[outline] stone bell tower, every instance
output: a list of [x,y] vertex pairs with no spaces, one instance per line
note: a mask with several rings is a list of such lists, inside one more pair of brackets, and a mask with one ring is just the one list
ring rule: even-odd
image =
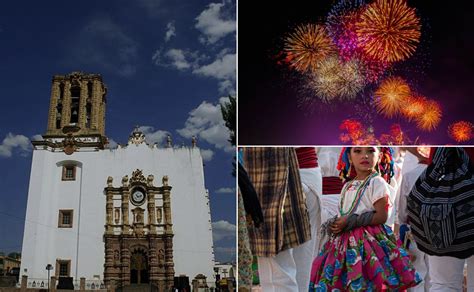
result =
[[46,134],[42,136],[50,147],[63,149],[67,154],[71,154],[79,147],[91,146],[103,149],[107,140],[105,136],[105,120],[106,98],[107,89],[100,74],[88,74],[80,72],[73,72],[66,75],[57,75],[53,76],[47,129]]

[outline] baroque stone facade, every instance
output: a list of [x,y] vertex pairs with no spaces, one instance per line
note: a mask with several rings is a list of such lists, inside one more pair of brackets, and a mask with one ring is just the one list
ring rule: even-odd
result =
[[[155,285],[159,291],[171,291],[174,281],[173,242],[173,235],[171,217],[170,192],[172,187],[168,185],[168,177],[164,176],[162,180],[162,186],[158,187],[153,185],[153,176],[144,177],[141,170],[136,169],[132,174],[131,179],[124,175],[121,187],[113,187],[113,181],[110,176],[107,181],[107,186],[104,190],[106,197],[106,221],[104,237],[105,247],[104,281],[106,285],[113,283],[120,286],[126,286],[132,284],[150,283]],[[128,218],[131,213],[133,218]]]

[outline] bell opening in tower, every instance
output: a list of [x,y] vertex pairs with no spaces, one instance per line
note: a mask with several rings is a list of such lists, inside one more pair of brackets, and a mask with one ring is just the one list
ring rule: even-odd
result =
[[70,124],[77,124],[79,120],[79,106],[80,94],[81,90],[80,87],[76,86],[75,86],[71,88],[71,113]]

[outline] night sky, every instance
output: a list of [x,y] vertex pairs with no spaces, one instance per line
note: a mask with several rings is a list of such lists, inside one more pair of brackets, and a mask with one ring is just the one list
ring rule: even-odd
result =
[[[239,2],[238,52],[239,94],[239,144],[259,145],[263,144],[276,145],[330,145],[341,144],[339,126],[342,120],[349,118],[355,118],[373,127],[377,137],[389,131],[390,125],[398,122],[405,133],[412,142],[427,144],[450,144],[457,143],[447,135],[448,125],[459,120],[474,122],[472,99],[474,92],[473,70],[474,66],[474,44],[472,33],[474,15],[472,4],[468,2],[456,2],[408,1],[410,7],[415,7],[422,22],[422,33],[421,42],[412,58],[395,66],[393,75],[404,77],[416,91],[440,103],[443,113],[442,121],[433,132],[423,132],[416,128],[415,124],[399,117],[388,119],[377,113],[371,106],[360,102],[334,102],[329,105],[320,102],[311,107],[298,105],[299,97],[309,94],[301,90],[302,84],[300,76],[285,66],[277,65],[277,57],[283,46],[283,36],[298,24],[307,23],[323,22],[332,5],[337,1],[321,0],[319,1],[292,1],[286,4],[275,2],[266,5],[245,1]],[[366,100],[370,93],[369,87],[364,94],[358,95],[358,100],[365,96]],[[464,144],[473,143],[472,138]]]
[[232,175],[232,163],[235,151],[228,141],[229,134],[221,115],[219,102],[235,94],[236,26],[236,4],[233,0],[165,1],[161,0],[113,1],[86,1],[72,2],[66,1],[5,1],[0,4],[0,56],[2,67],[0,71],[0,98],[2,102],[0,115],[0,252],[21,251],[32,153],[30,139],[46,132],[52,76],[69,74],[73,71],[101,74],[108,88],[105,131],[112,144],[126,144],[129,136],[136,125],[141,126],[149,142],[163,147],[167,133],[171,134],[175,146],[191,145],[191,136],[196,134],[204,161],[205,186],[209,191],[216,261],[235,261],[235,220],[236,214],[235,179]]

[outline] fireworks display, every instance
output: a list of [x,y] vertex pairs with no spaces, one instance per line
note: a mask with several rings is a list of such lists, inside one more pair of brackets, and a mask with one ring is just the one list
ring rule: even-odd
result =
[[405,106],[402,107],[401,111],[405,118],[406,117],[409,121],[413,120],[423,113],[425,107],[427,103],[427,98],[423,96],[419,95],[414,95],[414,96],[407,97]]
[[[322,24],[303,24],[298,26],[284,38],[283,55],[286,56],[284,64],[302,74],[295,74],[302,82],[300,88],[304,90],[304,97],[298,97],[300,108],[307,110],[320,99],[323,103],[319,104],[321,110],[337,108],[337,102],[350,100],[354,105],[348,117],[358,116],[363,122],[352,119],[344,119],[340,125],[341,132],[339,139],[345,143],[369,143],[400,144],[412,142],[402,130],[400,124],[393,124],[389,132],[376,137],[372,127],[365,128],[364,124],[375,124],[374,116],[382,116],[387,119],[404,118],[420,131],[431,132],[439,126],[444,116],[439,102],[417,92],[425,92],[412,74],[407,74],[406,68],[416,68],[426,43],[426,37],[422,38],[422,23],[414,7],[410,7],[407,0],[336,0]],[[458,143],[474,138],[474,127],[472,123],[462,121],[449,125],[448,135]],[[418,62],[403,62],[410,59]],[[424,25],[423,34],[427,31]],[[413,143],[419,140],[419,135]]]
[[284,49],[288,56],[289,61],[292,67],[301,72],[304,72],[316,69],[318,63],[325,57],[335,53],[335,47],[328,35],[328,34],[324,26],[315,24],[306,24],[295,27],[297,28],[285,39]]
[[468,141],[473,138],[474,129],[474,125],[472,123],[465,121],[457,121],[459,122],[452,123],[448,128],[448,135],[457,142],[464,142]]
[[423,130],[427,131],[431,131],[435,129],[441,121],[442,113],[440,105],[435,101],[431,100],[430,100],[426,102],[425,107],[422,114],[416,118],[416,122],[418,127]]
[[421,26],[419,18],[416,16],[414,8],[408,7],[406,0],[378,0],[368,5],[361,15],[356,25],[357,39],[364,52],[371,58],[386,62],[394,62],[404,60],[411,56],[415,51],[421,35]]
[[359,21],[361,13],[366,9],[365,1],[359,0],[342,0],[337,4],[335,5],[328,15],[326,25],[328,32],[338,50],[339,56],[344,60],[355,58],[359,59],[364,68],[364,73],[368,82],[376,82],[389,66],[389,63],[372,58],[367,56],[360,45],[358,40],[358,36],[356,30],[356,23]]
[[365,81],[360,64],[357,60],[353,59],[346,62],[340,60],[336,57],[329,57],[318,63],[318,67],[308,78],[308,85],[324,102],[328,102],[336,98],[345,98],[349,99],[355,97],[357,93],[363,89],[365,85]]
[[397,114],[401,111],[402,107],[406,106],[405,102],[410,95],[410,88],[406,82],[402,78],[398,77],[389,77],[383,81],[379,87],[375,92],[374,97],[375,97],[374,101],[377,109],[379,112],[390,118]]
[[355,26],[362,11],[361,7],[365,6],[365,1],[359,0],[341,0],[332,8],[327,17],[326,26],[329,34],[335,44],[338,48],[340,57],[346,60],[350,59],[356,54],[358,49],[357,34],[355,28]]
[[340,128],[343,132],[340,136],[340,140],[345,143],[353,142],[351,143],[353,144],[357,144],[356,141],[359,141],[362,136],[364,132],[362,124],[358,121],[353,119],[347,119],[341,122],[339,129]]

